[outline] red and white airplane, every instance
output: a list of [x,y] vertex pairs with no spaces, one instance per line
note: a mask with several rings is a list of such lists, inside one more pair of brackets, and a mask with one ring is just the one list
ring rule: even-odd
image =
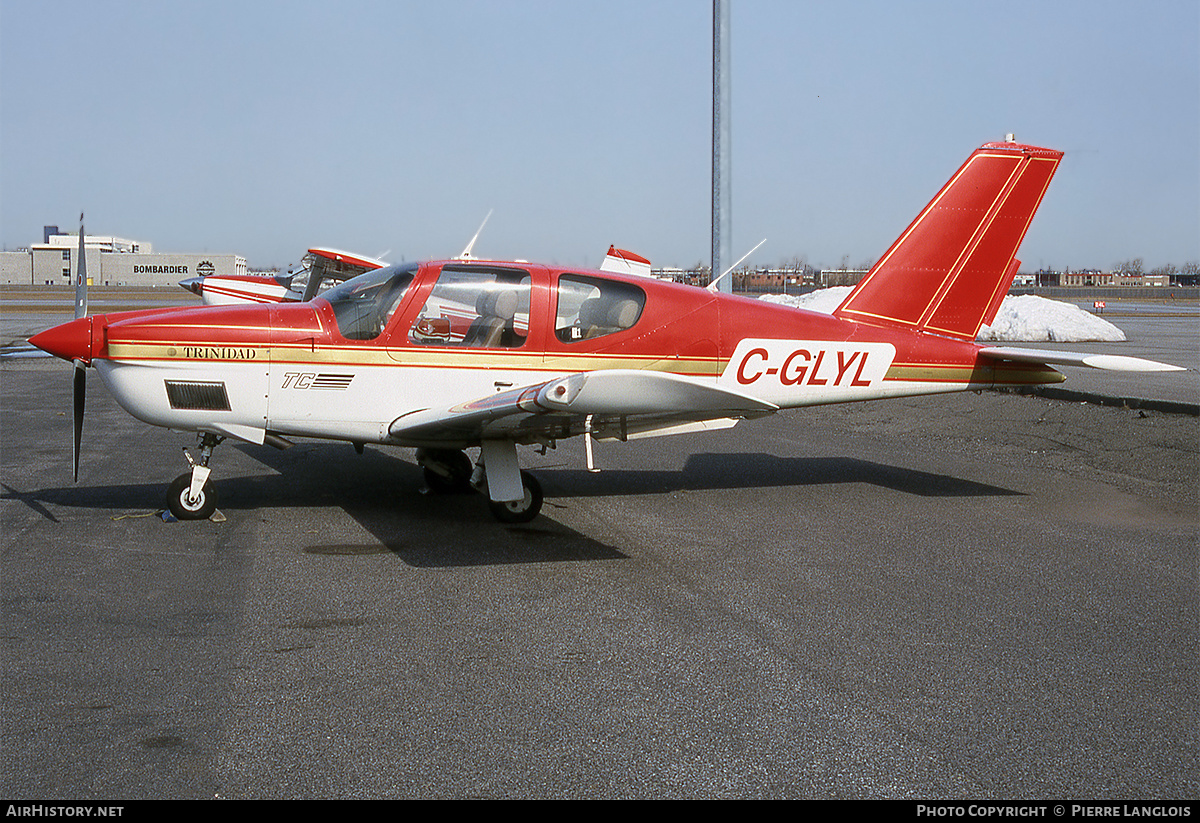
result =
[[384,267],[387,262],[335,249],[318,247],[309,249],[302,262],[301,270],[291,275],[209,275],[190,278],[180,282],[181,286],[201,297],[205,305],[235,305],[254,303],[304,302],[336,284],[365,272]]
[[[785,408],[1062,381],[1057,364],[1124,370],[1166,370],[1178,368],[1135,358],[980,345],[974,337],[994,316],[1019,265],[1015,255],[1063,153],[1007,142],[985,144],[970,157],[831,316],[640,276],[524,263],[459,258],[378,268],[339,285],[307,303],[153,310],[83,317],[36,335],[30,342],[56,356],[96,369],[113,396],[131,415],[156,426],[199,433],[200,458],[169,487],[169,507],[180,518],[206,518],[217,504],[209,466],[213,448],[225,438],[283,446],[287,438],[308,437],[416,448],[427,482],[436,492],[471,487],[485,491],[496,518],[517,523],[536,517],[543,499],[537,480],[519,467],[518,445],[552,446],[561,439],[583,434],[590,469],[592,439],[626,439],[726,427]],[[82,383],[77,377],[77,422],[80,418]]]

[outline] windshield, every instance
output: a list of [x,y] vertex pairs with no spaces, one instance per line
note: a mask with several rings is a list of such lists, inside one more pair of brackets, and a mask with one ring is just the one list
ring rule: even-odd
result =
[[333,308],[339,332],[347,339],[368,340],[378,337],[383,331],[413,280],[417,268],[417,264],[401,264],[365,273],[342,283],[321,295]]

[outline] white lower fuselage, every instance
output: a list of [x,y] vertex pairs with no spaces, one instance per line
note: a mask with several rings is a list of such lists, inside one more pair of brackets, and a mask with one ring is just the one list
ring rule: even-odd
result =
[[[353,362],[326,357],[298,357],[294,350],[277,359],[261,347],[256,358],[237,360],[149,360],[97,359],[94,364],[110,392],[129,413],[146,423],[174,430],[210,432],[258,443],[269,433],[287,437],[304,437],[402,445],[388,435],[394,420],[414,411],[445,408],[512,389],[538,384],[573,373],[539,357],[515,357],[510,354],[422,351],[428,365],[408,365],[399,360],[400,353],[378,350]],[[854,344],[790,340],[744,340],[718,376],[689,376],[690,380],[738,391],[784,408],[986,388],[989,384],[950,380],[889,379],[894,350],[889,344]]]

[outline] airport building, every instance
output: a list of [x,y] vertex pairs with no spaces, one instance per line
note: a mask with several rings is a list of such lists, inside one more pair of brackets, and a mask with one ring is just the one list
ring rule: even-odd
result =
[[[84,243],[86,270],[90,286],[177,286],[180,279],[211,274],[226,275],[242,275],[248,272],[245,258],[232,254],[155,253],[149,243],[110,236],[86,235]],[[72,285],[79,252],[79,235],[60,233],[56,226],[45,226],[42,242],[33,244],[27,249],[0,252],[0,285]]]
[[1169,276],[1165,274],[1153,273],[1104,272],[1092,270],[1059,273],[1057,285],[1078,287],[1083,286],[1111,287],[1118,286],[1144,286],[1165,287],[1169,285]]

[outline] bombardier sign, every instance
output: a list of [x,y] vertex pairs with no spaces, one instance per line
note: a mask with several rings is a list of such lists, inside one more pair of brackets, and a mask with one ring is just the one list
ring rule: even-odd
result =
[[244,274],[244,261],[233,255],[223,255],[178,253],[174,254],[106,254],[101,256],[103,279],[99,282],[135,285],[143,284],[152,285],[172,283],[199,276]]
[[[189,274],[190,266],[186,264],[133,264],[132,271],[136,274],[165,274],[170,275]],[[215,273],[216,268],[210,260],[204,259],[196,267],[196,273],[201,276],[207,276]]]
[[134,274],[187,274],[189,267],[186,265],[140,265],[136,264],[132,267]]

